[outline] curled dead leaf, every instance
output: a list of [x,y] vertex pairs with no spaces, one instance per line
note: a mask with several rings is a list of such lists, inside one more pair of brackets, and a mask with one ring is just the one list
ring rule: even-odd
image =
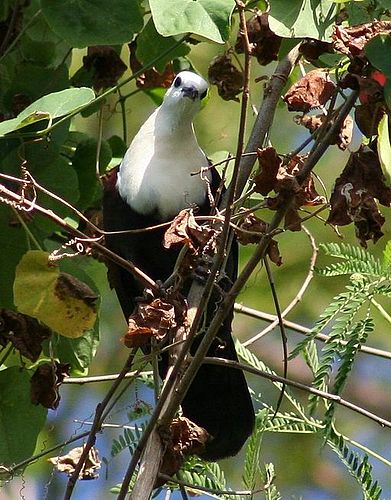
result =
[[[278,58],[278,53],[283,39],[276,34],[269,28],[268,13],[260,13],[258,12],[248,20],[246,24],[248,37],[250,45],[250,55],[256,57],[259,64],[262,65],[266,65]],[[239,33],[235,48],[237,53],[244,53],[243,40]]]
[[[169,431],[170,433],[170,439],[163,457],[160,472],[167,475],[172,476],[179,470],[187,456],[194,455],[199,455],[203,452],[205,445],[210,438],[210,436],[204,428],[198,426],[188,419],[184,417],[178,417],[172,421]],[[155,484],[155,488],[163,485],[165,481],[158,480],[158,484]]]
[[232,62],[231,56],[227,53],[217,56],[211,61],[208,70],[208,78],[211,84],[216,85],[220,96],[225,100],[232,100],[239,101],[237,95],[241,93],[243,89],[243,73],[237,69],[237,68]]
[[146,346],[152,337],[158,340],[162,340],[170,330],[174,329],[177,325],[175,308],[173,304],[165,302],[160,299],[155,299],[150,303],[139,303],[137,311],[129,317],[128,326],[128,330],[123,339],[124,344],[130,348]]
[[363,55],[363,50],[368,41],[380,34],[391,34],[391,21],[372,21],[374,22],[347,27],[340,25],[336,25],[332,36],[333,46],[335,50],[349,56],[351,58]]
[[317,193],[312,175],[307,176],[301,184],[298,181],[298,176],[301,172],[306,159],[306,155],[298,155],[291,158],[287,165],[281,164],[278,169],[274,190],[278,195],[275,197],[268,197],[266,201],[268,209],[277,210],[289,201],[290,204],[285,216],[284,227],[292,231],[301,231],[301,219],[298,213],[298,209],[303,206],[316,206],[325,203],[325,199]]
[[[84,446],[81,447],[73,448],[68,454],[57,457],[49,458],[48,461],[54,465],[55,469],[59,472],[63,472],[70,476],[73,474],[83,452]],[[78,478],[84,480],[97,479],[99,476],[98,471],[101,467],[101,462],[98,451],[95,447],[92,447],[89,452]]]
[[5,347],[9,341],[19,352],[23,356],[36,363],[42,351],[42,342],[47,339],[52,335],[52,331],[46,326],[42,324],[30,316],[7,309],[0,309],[0,345]]
[[182,210],[175,218],[165,233],[164,236],[163,246],[166,248],[176,245],[182,245],[187,244],[191,252],[195,254],[205,253],[206,254],[214,254],[216,243],[216,231],[204,225],[202,226],[197,223],[193,214],[192,210]]
[[53,363],[44,363],[38,366],[31,378],[31,400],[34,405],[40,404],[46,408],[52,409],[56,409],[58,406],[61,398],[59,392],[59,388],[65,377],[69,376],[70,370],[70,365],[62,363],[55,362]]
[[92,80],[93,84],[93,88],[97,91],[115,86],[122,75],[123,75],[127,68],[117,52],[113,47],[105,45],[88,47],[87,56],[83,56],[83,66],[89,71],[93,72]]
[[267,147],[262,149],[257,149],[257,156],[259,164],[259,170],[256,174],[253,179],[255,191],[265,196],[274,189],[277,181],[277,174],[282,162],[276,151],[273,147]]
[[347,163],[341,175],[336,181],[330,201],[331,209],[328,220],[329,223],[340,226],[349,224],[353,222],[356,228],[356,235],[361,245],[366,247],[369,239],[375,243],[383,234],[382,229],[385,219],[378,209],[376,198],[383,206],[391,206],[391,189],[385,185],[383,176],[377,154],[368,147],[361,146],[357,152],[351,154]]
[[[244,245],[258,243],[264,235],[268,233],[269,229],[269,224],[256,216],[255,214],[247,214],[235,230],[236,235],[239,242]],[[282,258],[280,254],[277,241],[271,238],[267,250],[267,254],[272,262],[278,266],[282,265]]]
[[283,100],[287,103],[289,111],[298,111],[306,113],[313,108],[319,107],[325,105],[327,101],[331,98],[336,88],[335,84],[331,80],[327,71],[323,69],[316,69],[309,72],[291,87],[285,95],[284,94]]
[[[331,140],[330,144],[337,144],[340,150],[345,150],[351,142],[353,133],[353,126],[354,122],[350,115],[347,116],[341,126],[340,130],[336,133],[334,138]],[[308,115],[300,116],[296,117],[296,121],[301,125],[309,129],[311,133],[315,132],[317,129],[325,123],[327,119],[326,115],[322,114],[316,115]]]

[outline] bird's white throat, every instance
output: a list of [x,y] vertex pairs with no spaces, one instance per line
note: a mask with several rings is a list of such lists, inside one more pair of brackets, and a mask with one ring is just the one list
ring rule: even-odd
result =
[[162,220],[168,220],[173,217],[181,210],[195,204],[200,205],[204,203],[207,195],[207,183],[210,179],[207,158],[197,142],[192,123],[192,119],[199,109],[201,102],[193,102],[190,98],[181,96],[177,90],[172,87],[167,93],[164,103],[148,118],[134,138],[122,161],[118,176],[117,187],[122,198],[137,212],[144,215],[155,213]]

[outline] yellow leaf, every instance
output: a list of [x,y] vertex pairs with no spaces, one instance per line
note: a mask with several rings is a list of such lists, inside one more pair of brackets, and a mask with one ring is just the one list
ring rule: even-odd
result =
[[93,328],[96,318],[95,302],[97,298],[93,291],[77,279],[60,271],[57,265],[49,262],[47,252],[39,251],[29,251],[23,256],[16,269],[16,275],[14,285],[14,301],[20,312],[34,317],[45,324],[53,330],[66,337],[77,338]]

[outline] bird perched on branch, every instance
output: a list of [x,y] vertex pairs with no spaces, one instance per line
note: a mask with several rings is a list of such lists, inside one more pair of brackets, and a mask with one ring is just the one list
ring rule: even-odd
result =
[[[144,123],[134,138],[121,163],[116,182],[106,186],[103,203],[104,229],[111,232],[150,227],[171,220],[183,209],[198,206],[197,216],[210,214],[212,198],[220,184],[220,178],[216,170],[209,167],[207,158],[198,144],[193,127],[193,119],[200,109],[202,99],[206,96],[208,88],[206,81],[195,73],[184,71],[179,73],[166,93],[162,104]],[[243,371],[231,368],[204,364],[199,369],[182,403],[183,415],[205,429],[212,437],[201,456],[206,459],[213,460],[234,455],[238,452],[252,431],[254,423],[254,411]],[[166,228],[145,232],[106,236],[107,246],[122,257],[131,261],[154,280],[163,282],[173,273],[179,250],[175,248],[163,248],[163,238]],[[108,267],[112,284],[115,288],[126,319],[132,313],[136,304],[135,299],[143,294],[143,290],[137,279],[127,271],[112,263]],[[216,311],[222,295],[236,278],[238,257],[236,240],[234,240],[225,267],[223,285],[216,286],[206,309],[203,328],[207,327]],[[231,333],[232,311],[230,311],[218,331],[215,339],[208,352],[208,356],[215,356],[237,361],[237,357]],[[167,369],[167,358],[161,361],[160,371],[163,377]],[[193,355],[199,342],[199,338],[193,343],[191,351]],[[190,286],[188,282],[185,293]]]

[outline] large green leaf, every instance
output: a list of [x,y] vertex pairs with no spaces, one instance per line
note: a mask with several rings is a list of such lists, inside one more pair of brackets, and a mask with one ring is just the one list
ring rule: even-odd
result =
[[365,52],[368,59],[373,66],[385,74],[389,78],[391,78],[391,59],[390,55],[391,51],[391,35],[378,35],[370,40],[365,47]]
[[142,29],[143,21],[138,0],[51,0],[41,0],[42,11],[50,27],[73,47],[81,48],[92,45],[113,45],[125,43],[131,41],[135,34]]
[[153,18],[157,31],[164,36],[171,36],[188,33],[197,35],[218,43],[222,43],[228,39],[230,22],[231,17],[235,4],[233,0],[150,0],[150,6]]
[[47,414],[47,410],[41,406],[34,406],[30,400],[30,379],[28,371],[15,366],[4,370],[0,371],[0,463],[6,465],[14,465],[28,458],[33,455],[38,435],[45,423]]
[[316,39],[325,40],[329,39],[332,30],[332,26],[337,9],[337,5],[329,0],[272,0],[269,18],[270,27],[278,36],[289,38],[297,38],[310,37]]
[[92,101],[95,97],[94,92],[89,88],[69,88],[64,90],[46,95],[34,102],[22,111],[16,118],[9,120],[0,123],[0,136],[3,136],[10,132],[15,131],[33,123],[44,120],[52,120],[64,116],[73,112]]
[[[164,37],[158,33],[152,19],[150,19],[138,37],[137,42],[137,49],[136,54],[138,59],[145,64],[152,60],[156,59],[158,55],[167,51],[171,47],[175,45],[176,41],[171,37]],[[185,56],[191,49],[185,44],[181,44],[173,50],[169,52],[166,56],[159,59],[155,66],[158,71],[163,72],[167,62],[178,57]]]

